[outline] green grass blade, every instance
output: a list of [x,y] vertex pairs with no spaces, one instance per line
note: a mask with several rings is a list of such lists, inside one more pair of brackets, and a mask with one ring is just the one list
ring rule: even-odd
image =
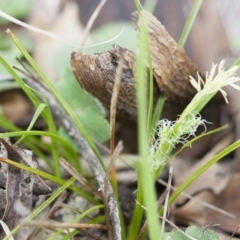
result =
[[[147,85],[146,81],[148,75],[146,71],[146,68],[143,62],[146,52],[150,57],[150,52],[148,43],[147,39],[148,39],[147,29],[144,23],[145,23],[137,1],[135,0],[135,4],[138,10],[139,18],[142,24],[141,28],[139,30],[140,37],[139,38],[139,52],[137,56],[136,63],[136,92],[138,111],[138,143],[141,160],[138,182],[138,188],[142,189],[144,204],[147,209],[146,213],[149,226],[149,235],[151,239],[159,239],[161,231],[160,228],[160,224],[157,213],[156,197],[155,192],[154,183],[149,166],[148,157],[148,144],[149,130],[151,126],[147,120],[147,91],[146,87]],[[151,66],[149,67],[152,70]],[[140,219],[137,220],[140,221]]]
[[[104,205],[99,205],[95,206],[85,211],[81,214],[76,217],[76,218],[71,221],[71,223],[76,223],[80,221],[81,219],[98,210],[104,208]],[[47,240],[55,240],[59,235],[65,231],[65,229],[60,229],[49,237],[48,236]],[[66,236],[61,239],[63,240],[67,240],[69,239],[69,235],[67,233]],[[75,229],[75,234],[76,234],[80,231],[76,230]],[[71,232],[71,236],[73,236],[73,232]]]
[[180,37],[178,42],[179,46],[183,48],[188,37],[193,24],[195,20],[201,6],[203,1],[201,0],[196,0],[194,5],[189,15],[187,20]]
[[[26,94],[28,97],[32,102],[35,106],[36,107],[37,107],[41,104],[38,99],[34,94],[31,88],[25,84],[25,82],[19,76],[15,71],[0,55],[0,63],[16,81]],[[43,111],[43,117],[45,118],[47,117],[45,111]],[[35,89],[34,91],[36,92]]]
[[0,138],[8,137],[12,137],[21,136],[25,134],[27,136],[47,136],[51,138],[52,139],[58,140],[60,142],[70,151],[73,151],[73,149],[71,145],[64,139],[55,134],[49,132],[39,131],[27,131],[29,132],[23,131],[18,131],[16,132],[0,133]]
[[[58,161],[59,157],[57,146],[55,139],[53,138],[51,141],[51,151],[53,160],[54,172],[56,176],[60,177],[60,165]],[[51,112],[48,106],[46,109],[46,121],[48,125],[49,131],[50,132],[56,135],[58,134]]]
[[[45,154],[43,154],[42,150],[46,151],[44,152],[49,152],[49,148],[50,149],[48,145],[42,142],[40,142],[40,140],[33,136],[28,136],[24,141],[24,142],[28,149],[31,149],[36,155],[38,157],[44,160],[45,162],[49,167],[49,169],[52,169],[52,166]],[[0,126],[7,130],[8,131],[24,131],[14,125],[6,118],[2,115],[0,113]],[[38,148],[41,147],[41,150]]]
[[[37,107],[37,108],[31,121],[27,129],[25,130],[27,131],[31,130],[33,126],[37,120],[41,113],[47,105],[42,103]],[[16,146],[20,144],[20,142],[22,142],[26,136],[27,135],[23,135],[14,145]]]
[[152,122],[151,133],[155,133],[156,127],[161,115],[165,100],[165,97],[161,94],[156,105],[156,106],[153,116]]
[[213,134],[221,131],[224,130],[230,126],[227,124],[225,125],[215,129],[199,135],[190,140],[182,146],[180,150],[175,153],[171,158],[172,159],[174,159],[181,151],[190,146],[196,141],[206,136],[211,135]]
[[[35,137],[33,133],[31,132],[30,134],[25,134],[26,138],[24,139],[24,143],[28,149],[30,149],[34,152],[37,157],[45,161],[45,162],[49,167],[49,169],[53,169],[52,163],[46,155],[45,153],[49,153],[51,151],[51,147],[47,144],[43,142],[39,138]],[[61,144],[61,156],[63,156],[65,160],[66,159],[80,172],[82,172],[78,154],[77,153],[73,147],[67,140],[63,138],[64,140],[65,141],[61,142],[61,138],[58,139],[58,144]],[[2,115],[0,113],[0,126],[7,130],[11,132],[9,136],[10,137],[16,134],[17,136],[21,136],[24,134],[20,135],[25,131],[15,126],[7,119]],[[17,133],[17,132],[21,132],[22,133]],[[10,133],[5,133],[8,134]],[[64,144],[66,143],[67,145]]]
[[[0,158],[0,161],[15,167],[32,173],[49,180],[56,183],[60,185],[64,185],[65,181],[60,178],[57,177],[42,171],[38,169],[33,168],[28,166],[8,159]],[[93,198],[90,194],[84,191],[83,190],[72,185],[73,186],[69,186],[69,190],[70,189],[75,192],[82,196],[88,200],[93,203],[98,203],[98,201]]]
[[240,58],[238,58],[232,65],[231,67],[236,66],[240,66]]
[[100,161],[104,169],[106,169],[105,168],[98,150],[81,123],[76,116],[65,100],[58,92],[53,84],[46,76],[29,54],[23,46],[10,30],[7,30],[7,33],[17,47],[28,62],[46,84],[50,90],[54,95],[69,115],[72,120],[76,125],[81,132],[83,136],[96,155]]
[[[31,90],[18,75],[10,65],[0,56],[0,62],[3,66],[9,73],[17,82],[21,87],[28,97],[33,103],[37,108],[40,104],[39,100],[37,98]],[[53,121],[50,111],[49,110],[47,111],[42,111],[42,115],[49,127],[49,131],[55,133],[56,133],[56,129],[54,124]],[[54,170],[56,175],[60,176],[60,170],[59,166],[57,162],[58,156],[55,144],[54,145],[54,141],[51,147],[52,147],[52,151],[54,162],[54,166],[55,164]]]
[[[203,173],[208,169],[214,164],[218,161],[222,159],[222,158],[236,149],[240,147],[240,140],[238,140],[220,152],[212,158],[206,163],[202,166],[194,173],[180,186],[178,188],[172,195],[169,200],[169,205],[173,203],[174,201],[180,194],[182,192],[196,179]],[[163,212],[163,208],[161,208],[159,212],[160,216]]]
[[166,163],[166,164],[160,167],[155,176],[155,180],[158,177],[166,165],[172,161],[181,151],[190,146],[196,141],[206,136],[211,135],[218,132],[223,130],[227,128],[228,127],[229,127],[228,123],[227,125],[222,126],[218,128],[207,132],[197,136],[190,140],[181,147],[176,153],[172,155]]
[[16,81],[21,87],[26,94],[36,107],[37,106],[40,104],[38,100],[32,92],[31,89],[30,89],[26,86],[24,82],[14,70],[2,57],[0,54],[0,63],[7,71]]
[[[143,209],[141,205],[139,204],[135,204],[135,206],[133,214],[129,228],[128,234],[127,238],[128,240],[137,239],[137,237],[141,224],[143,216]],[[137,201],[140,203],[144,202],[143,201],[143,193],[142,188],[139,188],[138,186],[137,195]]]
[[143,8],[147,11],[151,12],[151,14],[154,10],[157,4],[157,0],[146,0],[144,3]]

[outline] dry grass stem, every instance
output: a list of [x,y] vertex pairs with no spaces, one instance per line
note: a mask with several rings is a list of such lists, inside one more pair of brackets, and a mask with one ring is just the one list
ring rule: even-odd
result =
[[102,199],[102,195],[90,184],[88,182],[84,177],[80,175],[78,171],[69,164],[65,159],[61,158],[60,157],[59,162],[63,168],[65,168],[72,176],[76,178],[76,180],[88,190],[91,192],[100,199]]
[[[115,151],[114,151],[112,156],[110,158],[110,163],[108,167],[108,169],[106,173],[105,183],[104,194],[104,198],[106,201],[107,195],[107,184],[108,180],[113,176],[113,173],[115,178],[116,174],[115,167],[115,162],[117,158],[118,154],[119,155],[123,148],[122,141],[120,141],[116,147]],[[107,210],[106,213],[106,217],[108,229],[112,229],[111,228],[110,220],[109,218],[109,214]],[[108,238],[111,239],[112,239],[112,236]],[[109,234],[110,234],[111,231],[109,230]],[[106,204],[105,202],[103,203]]]
[[[10,230],[7,225],[6,225],[4,221],[0,220],[0,223],[7,237],[7,235],[10,235]],[[9,240],[13,240],[15,239],[11,236],[10,238],[9,236]]]
[[233,233],[229,239],[230,240],[232,239],[237,232],[240,227],[240,225],[238,225]]
[[[60,123],[74,140],[76,144],[81,150],[83,158],[85,159],[94,175],[97,181],[99,186],[99,190],[104,191],[106,184],[106,174],[103,168],[95,154],[81,134],[76,126],[72,122],[69,117],[66,113],[59,105],[56,100],[52,95],[52,94],[47,91],[38,83],[31,80],[32,79],[24,78],[26,84],[33,88],[45,97],[47,101],[53,115],[54,119],[59,119]],[[115,199],[112,187],[109,181],[107,181],[107,197],[105,201],[105,205],[108,210],[111,221],[112,228],[112,232],[114,236],[114,240],[121,240],[121,228],[118,210],[117,203]]]
[[[196,240],[196,239],[191,237],[184,232],[180,229],[174,224],[172,222],[165,218],[165,220],[163,217],[159,216],[159,218],[171,225],[179,231],[184,235],[190,239],[192,240]],[[147,226],[148,226],[146,222],[145,223],[142,229],[141,230],[140,234],[138,235],[137,240],[140,240],[142,236],[144,233],[143,229],[144,230],[146,230]],[[146,207],[137,202],[137,204],[138,204],[146,211],[147,211]],[[164,237],[160,238],[163,239],[163,238]]]
[[43,227],[45,228],[49,228],[49,227],[53,229],[54,228],[67,228],[65,229],[71,228],[76,229],[89,228],[93,228],[98,229],[107,230],[107,229],[106,225],[98,224],[94,224],[76,223],[65,223],[54,221],[53,220],[47,221],[32,220],[28,222],[27,221],[26,225],[37,226]]
[[165,222],[167,218],[168,204],[169,197],[171,189],[171,186],[173,174],[173,166],[170,166],[169,171],[169,175],[167,189],[166,188],[167,192],[167,194],[166,195],[164,207],[163,218],[161,232],[161,236],[163,240],[164,231],[165,227]]
[[62,38],[55,34],[48,31],[43,30],[39,28],[32,26],[17,19],[9,15],[1,10],[0,11],[0,16],[9,21],[18,25],[22,27],[30,30],[37,33],[47,36],[65,44],[72,47],[76,48],[80,47],[78,45],[67,42],[69,41],[64,41]]
[[123,149],[123,144],[121,140],[117,145],[110,160],[110,165],[109,163],[108,169],[106,174],[106,178],[109,179],[110,177],[111,171],[112,173],[114,166],[115,168],[115,162]]
[[83,35],[80,45],[80,52],[82,48],[92,27],[94,22],[96,19],[99,13],[106,2],[108,0],[101,0],[101,1],[91,16],[87,24],[87,26],[86,26],[82,35]]
[[188,170],[188,172],[187,172],[181,176],[181,179],[188,179],[186,178],[192,174],[192,173],[197,171],[202,165],[206,163],[213,157],[218,153],[223,150],[227,147],[233,142],[234,138],[234,133],[232,132],[228,133],[227,132],[223,139],[220,139],[211,149],[211,150],[200,159],[199,160],[195,165]]
[[141,240],[144,234],[147,229],[148,225],[147,221],[145,221],[137,237],[137,240]]
[[[78,214],[83,214],[83,212],[78,209],[75,208],[71,206],[61,202],[59,202],[59,206],[63,208],[65,208],[72,211],[73,212],[77,213]],[[87,215],[83,216],[89,220],[89,221],[93,219]]]
[[[67,191],[63,191],[58,197],[56,201],[51,208],[46,215],[44,219],[46,219],[51,218],[54,214],[61,206],[61,202],[65,201],[65,198],[66,200],[68,193],[67,195]],[[36,227],[32,233],[30,235],[27,240],[34,240],[37,235],[40,231],[41,229],[38,227]],[[43,222],[43,219],[42,220]]]
[[[0,17],[1,17],[11,22],[29,30],[46,36],[56,40],[57,41],[74,48],[78,49],[79,47],[79,45],[72,43],[71,43],[68,41],[63,40],[63,38],[51,32],[35,27],[30,25],[15,18],[0,10]],[[82,46],[86,39],[84,41],[82,40],[81,50],[82,49],[90,48],[100,45],[113,41],[119,37],[122,33],[124,29],[125,28],[123,28],[118,35],[106,41],[90,45],[84,47]],[[86,35],[85,39],[86,38],[90,30],[90,28]],[[101,4],[100,2],[99,6]],[[107,0],[103,0],[105,1]]]
[[[215,211],[220,213],[226,216],[231,218],[236,219],[236,216],[225,211],[212,205],[213,204],[210,204],[198,199],[198,198],[192,196],[188,194],[183,191],[180,195],[182,195],[186,197],[188,199],[208,208]],[[167,186],[167,183],[164,181],[160,179],[158,179],[158,182],[164,186]],[[177,191],[177,188],[172,186],[171,185],[171,190],[175,191],[176,189]]]
[[114,83],[112,96],[111,100],[110,113],[110,156],[112,157],[114,151],[114,147],[115,139],[114,141],[115,131],[115,127],[116,119],[117,107],[118,97],[121,85],[122,76],[123,64],[123,58],[120,58],[117,69],[116,70],[116,75]]

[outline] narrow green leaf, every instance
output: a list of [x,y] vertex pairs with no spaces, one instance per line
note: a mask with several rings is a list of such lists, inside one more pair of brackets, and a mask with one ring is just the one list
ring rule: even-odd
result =
[[[145,24],[146,21],[144,20],[137,0],[135,0],[135,4],[137,8],[140,21],[142,24],[139,30],[139,51],[137,55],[136,64],[136,92],[138,112],[138,142],[139,150],[141,158],[141,162],[139,171],[138,184],[138,192],[141,188],[143,195],[139,195],[138,197],[143,197],[144,202],[143,203],[147,209],[146,213],[149,226],[149,235],[151,239],[160,239],[161,234],[160,225],[157,213],[156,197],[155,192],[154,183],[149,166],[148,159],[148,139],[150,131],[151,125],[152,116],[153,90],[153,84],[151,88],[151,84],[153,83],[153,76],[151,62],[151,56],[148,41],[148,37],[147,28]],[[147,60],[149,61],[150,77],[150,89],[149,108],[152,112],[149,111],[147,116],[147,90],[146,86],[148,85],[146,81],[148,75],[143,60],[145,56],[147,52]],[[132,225],[130,227],[131,232],[128,234],[133,238],[131,239],[136,239],[136,235],[139,229],[133,229]],[[137,201],[142,201],[142,199],[137,199]],[[137,219],[137,221],[141,222],[141,219]],[[134,224],[132,219],[131,224]],[[137,223],[136,227],[140,226]],[[138,202],[141,204],[143,202]],[[135,206],[135,211],[137,208]]]
[[[240,140],[236,141],[232,144],[220,152],[212,158],[206,163],[202,166],[194,173],[180,186],[178,188],[171,196],[169,200],[169,204],[172,204],[177,197],[197,178],[214,164],[225,156],[233,151],[239,147],[240,147]],[[163,208],[161,208],[159,212],[160,216],[163,212]]]
[[[36,110],[32,119],[31,120],[31,121],[27,129],[26,128],[26,132],[32,129],[33,126],[37,120],[44,108],[48,106],[47,105],[42,103],[41,103]],[[25,134],[14,144],[15,146],[19,145],[19,143],[23,141],[26,136]]]
[[240,66],[240,58],[238,58],[232,65],[231,67],[239,65],[237,66]]
[[31,90],[31,89],[28,88],[24,82],[14,70],[2,57],[0,54],[0,63],[16,81],[20,86],[29,98],[34,104],[36,106],[40,104],[38,100],[34,95]]
[[[56,183],[60,185],[64,185],[65,181],[60,178],[57,177],[42,171],[38,169],[33,168],[23,164],[18,163],[14,161],[7,159],[3,159],[1,158],[0,160],[3,162],[15,167],[32,173]],[[98,201],[93,198],[92,195],[81,189],[72,185],[73,186],[69,186],[69,190],[70,189],[75,192],[82,196],[88,200],[93,203],[98,203]]]
[[[37,157],[45,161],[46,164],[48,165],[49,169],[53,169],[52,163],[46,155],[45,153],[49,153],[51,151],[51,147],[47,144],[41,141],[41,139],[37,137],[32,134],[27,134],[27,136],[24,140],[24,144],[26,145],[27,149],[31,149],[35,154]],[[81,167],[76,165],[80,164],[79,158],[77,152],[73,147],[74,147],[72,143],[67,139],[63,138],[59,133],[60,140],[62,137],[68,145],[64,145],[64,142],[61,142],[61,143],[63,147],[61,148],[63,157],[68,160],[71,165],[74,165],[79,172],[81,172]],[[0,126],[7,130],[11,132],[19,132],[19,131],[23,132],[23,130],[15,126],[5,117],[1,114],[0,115]],[[22,136],[24,134],[20,135],[22,134],[18,135],[18,136]]]
[[218,128],[207,132],[199,135],[190,140],[181,147],[176,153],[172,155],[166,163],[165,165],[161,166],[157,172],[156,171],[155,179],[157,178],[167,164],[171,162],[181,151],[190,146],[195,142],[200,139],[206,136],[216,133],[225,129],[228,127],[229,127],[229,125],[226,125],[222,126]]
[[146,0],[144,3],[143,8],[147,11],[151,12],[152,13],[156,7],[158,1],[156,0]]
[[[104,208],[104,205],[99,205],[95,206],[85,211],[81,214],[76,217],[76,218],[71,221],[71,223],[76,223],[80,221],[81,219],[98,210]],[[49,237],[48,236],[47,240],[54,240],[61,234],[66,230],[64,229],[60,229]],[[68,240],[70,236],[68,235],[70,234],[66,234],[61,240]],[[74,232],[71,232],[71,236],[72,236],[76,235],[79,231],[78,230],[74,230]]]
[[179,46],[183,48],[187,39],[193,24],[195,20],[200,8],[202,4],[202,0],[196,0],[194,5],[189,15],[187,20],[180,37],[178,42]]
[[102,165],[105,170],[105,167],[102,161],[101,156],[95,145],[92,140],[89,136],[82,124],[78,119],[63,97],[60,95],[53,84],[46,76],[29,54],[23,46],[10,30],[7,31],[7,32],[9,36],[28,62],[46,84],[50,90],[61,104],[72,120],[76,125],[81,132],[83,136],[98,158]]
[[[143,210],[142,206],[139,205],[141,204],[135,204],[135,206],[133,214],[129,228],[128,234],[127,238],[128,240],[137,239],[137,237],[141,224],[143,216]],[[143,201],[143,192],[142,187],[141,189],[138,183],[137,197],[137,201],[140,203],[144,202]]]
[[74,150],[73,149],[71,145],[64,139],[60,137],[61,136],[49,132],[39,131],[27,131],[29,132],[23,131],[15,131],[17,132],[0,133],[0,138],[9,137],[21,136],[25,134],[27,136],[47,136],[60,142],[64,145],[66,149],[70,151],[70,152]]
[[156,105],[155,110],[153,116],[152,123],[151,132],[154,133],[155,133],[156,127],[161,115],[165,100],[165,97],[161,94]]

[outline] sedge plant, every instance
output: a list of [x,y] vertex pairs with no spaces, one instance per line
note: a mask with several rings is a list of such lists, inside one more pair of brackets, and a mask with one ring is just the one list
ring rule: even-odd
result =
[[[150,155],[155,156],[155,152],[153,150],[156,146],[149,147],[149,143],[148,139],[150,139],[152,135],[152,129],[156,129],[156,123],[159,118],[164,102],[164,97],[161,96],[156,106],[156,109],[152,117],[153,101],[153,75],[150,50],[148,42],[147,24],[141,13],[139,2],[135,1],[136,8],[137,8],[141,25],[139,29],[139,51],[136,62],[136,96],[138,107],[138,138],[140,155],[141,159],[141,163],[138,169],[138,179],[137,202],[140,204],[136,204],[129,230],[128,239],[136,239],[138,234],[143,214],[143,210],[140,203],[145,205],[147,209],[146,214],[149,227],[149,235],[151,239],[161,239],[161,229],[156,212],[157,211],[156,198],[154,184],[155,174],[152,170],[153,166],[153,161],[149,161]],[[180,39],[181,46],[184,46],[185,42],[202,2],[198,0],[195,3],[187,21]],[[142,60],[146,56],[149,66],[149,82],[147,82],[147,74],[146,69],[142,61]],[[149,99],[146,98],[147,94],[146,88],[147,84],[149,87]],[[145,110],[148,109],[148,112]]]
[[[139,145],[141,162],[137,170],[139,174],[137,196],[137,202],[129,229],[127,239],[137,239],[143,216],[144,210],[140,204],[146,205],[146,215],[149,228],[149,235],[151,239],[161,239],[161,227],[159,223],[159,217],[162,213],[164,209],[157,209],[154,182],[157,177],[165,165],[172,159],[171,154],[177,144],[190,145],[189,137],[195,136],[197,128],[202,124],[207,129],[207,122],[201,118],[200,112],[216,93],[220,91],[227,102],[227,95],[223,88],[228,85],[240,90],[236,83],[240,78],[235,76],[239,66],[239,60],[230,69],[225,70],[223,60],[219,65],[215,64],[209,74],[207,72],[205,81],[198,75],[197,80],[191,77],[190,81],[192,85],[198,92],[176,121],[170,121],[166,119],[158,121],[163,104],[164,98],[161,96],[155,112],[152,117],[153,102],[152,98],[153,94],[153,73],[151,67],[149,72],[150,80],[149,95],[146,91],[147,80],[147,71],[142,61],[146,52],[149,66],[151,66],[151,61],[146,26],[143,24],[140,30],[139,51],[137,57],[136,66],[137,70],[136,77],[136,82],[139,123]],[[29,126],[28,130],[24,132],[9,124],[8,128],[13,130],[13,133],[1,134],[0,137],[11,136],[24,136],[21,139],[39,135],[40,136],[49,136],[56,142],[61,142],[71,153],[71,147],[65,140],[58,136],[48,107],[46,103],[40,104],[34,95],[32,90],[29,89],[10,66],[0,57],[0,62],[4,65],[9,72],[22,86],[32,100],[38,106],[33,121]],[[42,172],[36,169],[35,170],[21,164],[18,164],[8,160],[7,163],[34,173],[56,182],[62,186],[49,200],[44,203],[25,220],[28,221],[34,217],[53,201],[64,189],[68,188],[83,196],[96,206],[77,217],[73,222],[76,222],[85,215],[102,207],[91,195],[72,185],[74,181],[72,177],[67,183],[59,178],[59,169],[57,169],[54,176]],[[101,162],[101,156],[79,121],[74,115],[72,111],[53,86],[12,33],[9,32],[9,35],[33,68],[42,78],[61,103],[81,131]],[[240,142],[237,141],[211,159],[195,173],[173,193],[169,200],[169,204],[173,202],[176,198],[188,185],[213,164],[227,154],[240,146]],[[201,5],[202,1],[197,0],[189,17],[179,43],[183,47],[194,20]],[[40,114],[44,116],[49,125],[50,133],[31,130],[33,123]],[[153,143],[149,144],[151,129],[155,129],[157,137]],[[52,153],[57,165],[56,159],[58,158],[56,146],[55,145]],[[48,238],[53,239],[61,234],[62,229]],[[18,231],[22,224],[12,231],[11,235]],[[140,18],[142,18],[138,3],[136,2]],[[72,236],[79,231],[74,230]],[[61,239],[67,239],[67,235]],[[7,121],[4,122],[7,127]]]

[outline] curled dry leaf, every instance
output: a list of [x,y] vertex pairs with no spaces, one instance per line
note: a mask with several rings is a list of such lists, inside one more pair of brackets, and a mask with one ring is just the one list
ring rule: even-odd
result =
[[[196,77],[197,69],[187,56],[183,49],[182,49],[170,35],[162,24],[158,21],[156,17],[149,13],[145,11],[141,11],[142,16],[147,25],[147,29],[149,36],[149,46],[151,55],[152,63],[153,70],[155,79],[159,88],[165,95],[169,100],[179,100],[179,98],[190,99],[196,92],[191,85],[189,81],[189,76]],[[136,28],[140,28],[143,24],[140,17],[137,12],[133,12],[133,18],[134,24]],[[145,64],[148,66],[148,63]]]
[[85,90],[93,95],[97,98],[103,103],[105,107],[109,109],[112,95],[117,66],[120,59],[122,56],[123,60],[122,78],[121,85],[118,100],[118,109],[123,115],[130,116],[136,116],[135,86],[134,83],[134,53],[128,50],[115,45],[114,45],[113,49],[103,53],[99,54],[87,55],[73,52],[71,56],[71,65],[75,76],[81,85]]
[[[124,59],[122,78],[118,102],[118,115],[131,118],[136,119],[135,81],[134,75],[135,55],[132,51],[114,45],[112,50],[98,54],[89,55],[73,52],[71,56],[71,65],[76,78],[83,88],[88,92],[96,97],[103,103],[105,107],[109,109],[118,62],[121,57]],[[194,96],[195,91],[189,81],[189,76],[196,76],[197,70],[188,58],[185,53],[178,45],[158,20],[154,16],[149,13],[142,11],[143,16],[148,22],[147,28],[150,40],[150,49],[155,80],[154,93],[154,101],[156,102],[161,92],[164,93],[168,101],[178,103],[181,99],[185,102]],[[138,13],[133,13],[134,22],[137,27],[141,26],[139,20]],[[148,62],[145,66],[148,67]]]

